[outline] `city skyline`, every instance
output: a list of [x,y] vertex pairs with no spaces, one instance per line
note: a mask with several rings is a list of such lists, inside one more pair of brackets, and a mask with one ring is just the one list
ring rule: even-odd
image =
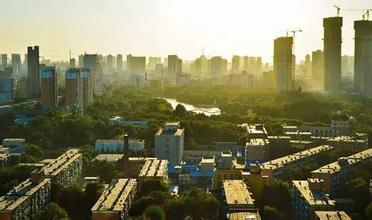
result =
[[47,1],[43,0],[29,1],[15,0],[2,2],[4,12],[0,16],[0,22],[5,28],[0,30],[0,40],[3,46],[1,53],[26,53],[26,45],[39,45],[41,49],[41,54],[45,59],[58,60],[68,60],[69,50],[72,50],[72,56],[76,57],[83,53],[119,54],[117,53],[149,56],[153,55],[165,57],[169,54],[175,54],[187,60],[193,59],[201,55],[204,47],[204,53],[210,56],[219,55],[229,59],[235,54],[241,55],[262,56],[264,61],[272,64],[273,50],[273,40],[278,37],[285,36],[287,31],[293,29],[302,29],[303,33],[297,33],[295,41],[295,52],[299,60],[316,49],[323,49],[323,32],[322,21],[324,17],[336,16],[335,4],[341,7],[341,15],[344,19],[342,41],[342,54],[354,55],[354,35],[353,20],[361,20],[363,11],[351,11],[347,9],[372,9],[372,2],[366,0],[350,1],[343,0],[335,1],[296,1],[292,0],[276,1],[262,1],[258,2],[237,0],[232,2],[223,0],[217,1],[206,0],[201,2],[194,0],[185,2],[179,1],[162,0],[150,2],[142,0],[107,1],[91,0],[72,1],[68,0]]

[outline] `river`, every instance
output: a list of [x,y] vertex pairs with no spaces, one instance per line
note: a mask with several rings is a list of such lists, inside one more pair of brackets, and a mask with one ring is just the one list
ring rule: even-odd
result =
[[221,114],[221,110],[217,107],[198,107],[191,104],[190,104],[179,102],[175,99],[167,98],[161,98],[169,102],[174,110],[178,104],[180,104],[184,106],[187,111],[191,111],[195,113],[200,114],[202,113],[206,115],[206,116],[219,115]]

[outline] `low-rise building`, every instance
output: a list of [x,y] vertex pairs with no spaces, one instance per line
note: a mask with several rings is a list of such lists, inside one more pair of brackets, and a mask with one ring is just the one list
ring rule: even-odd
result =
[[32,174],[37,175],[41,175],[47,178],[51,178],[52,183],[62,184],[64,185],[74,183],[77,179],[81,177],[82,171],[82,155],[80,154],[78,149],[70,149],[63,154],[57,158],[52,160],[39,170],[38,170]]
[[9,153],[9,149],[4,147],[0,147],[0,167],[4,167],[9,165],[8,164],[10,157]]
[[224,180],[223,183],[223,194],[228,217],[230,213],[239,212],[252,212],[256,213],[257,209],[254,203],[254,199],[253,199],[251,194],[248,189],[247,185],[245,184],[243,180]]
[[255,124],[253,125],[247,125],[247,140],[254,138],[264,138],[264,139],[268,137],[268,134],[263,124]]
[[[117,153],[124,152],[124,140],[116,139],[108,139],[102,140],[104,139],[97,139],[95,145],[95,151],[103,153]],[[144,148],[145,144],[144,140],[140,140],[130,139],[128,141],[129,150],[136,152],[142,151]]]
[[199,170],[203,172],[214,172],[215,170],[215,159],[214,157],[208,158],[203,157],[199,164]]
[[191,164],[199,164],[203,157],[213,157],[217,159],[221,156],[221,152],[223,151],[215,150],[185,150],[183,156],[183,160],[188,163]]
[[315,211],[315,213],[314,220],[351,220],[350,216],[348,215],[343,211]]
[[250,164],[251,163],[263,163],[266,159],[268,157],[269,143],[268,139],[258,138],[251,138],[246,144],[245,155],[246,163]]
[[92,208],[91,210],[92,214],[92,220],[98,220],[119,219],[123,220],[127,218],[129,210],[134,200],[135,196],[137,192],[137,181],[134,179],[119,179],[117,180],[113,180],[110,184],[104,191],[101,196]]
[[139,183],[140,185],[142,181],[149,179],[158,179],[163,181],[168,179],[168,175],[167,170],[168,162],[167,160],[163,160],[155,159],[153,160],[146,160],[146,161],[140,172],[138,176]]
[[290,126],[284,125],[283,127],[283,131],[284,133],[289,132],[310,132],[312,136],[333,137],[338,136],[349,135],[350,131],[349,130],[349,121],[347,120],[332,120],[330,125],[316,126],[309,125],[297,126]]
[[5,147],[9,148],[9,153],[14,154],[12,153],[23,154],[25,152],[25,148],[26,142],[24,138],[5,138],[7,139],[3,139],[2,143],[3,147]]
[[363,162],[372,160],[372,148],[362,151],[347,157],[341,157],[336,161],[311,172],[312,177],[322,179],[324,182],[324,188],[326,192],[330,194],[334,194],[338,189],[341,183],[345,182],[349,177],[348,175],[351,169],[359,165]]
[[27,179],[15,187],[10,191],[6,194],[0,198],[0,219],[5,220],[11,220],[30,219],[39,211],[43,209],[45,205],[51,201],[51,183],[50,179],[39,179],[39,181],[35,182],[30,179]]
[[119,116],[115,116],[111,118],[109,118],[108,123],[111,125],[115,125],[130,126],[139,127],[144,129],[148,128],[148,123],[147,121],[137,120],[127,120]]
[[330,199],[328,195],[322,190],[323,186],[323,181],[319,179],[311,178],[307,180],[298,180],[292,181],[293,187],[293,209],[295,213],[295,219],[311,219],[315,215],[315,211],[333,211],[335,208],[335,201]]
[[278,176],[282,173],[287,169],[294,166],[299,165],[305,161],[307,161],[311,159],[316,155],[322,152],[328,151],[334,148],[334,147],[327,145],[324,145],[312,148],[283,157],[272,160],[264,163],[260,166],[261,170],[263,176],[267,177],[267,183],[270,184],[274,178]]

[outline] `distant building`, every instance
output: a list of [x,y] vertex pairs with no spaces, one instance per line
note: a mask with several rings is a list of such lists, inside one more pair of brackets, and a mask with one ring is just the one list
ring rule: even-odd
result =
[[33,48],[28,46],[27,51],[27,62],[28,82],[28,96],[31,98],[38,98],[40,95],[40,81],[39,60],[39,46],[34,46]]
[[129,85],[136,88],[144,88],[145,86],[146,81],[146,77],[145,73],[133,73],[129,75]]
[[234,55],[232,58],[231,74],[232,73],[240,73],[240,56]]
[[2,142],[3,147],[5,147],[9,149],[9,153],[12,153],[21,154],[25,153],[26,141],[24,138],[4,138]]
[[9,148],[3,147],[0,146],[0,167],[3,167],[8,166],[9,158],[10,160]]
[[[93,92],[95,93],[99,92],[103,83],[103,77],[102,68],[100,60],[101,60],[99,55],[95,54],[84,54],[83,57],[83,73],[84,87],[89,85],[89,92],[92,93],[91,95],[87,95],[89,94],[86,95],[92,98],[88,98],[92,100],[93,100]],[[88,106],[90,102],[87,102]],[[85,82],[85,81],[90,81],[86,83]]]
[[127,70],[130,74],[132,73],[136,74],[137,73],[145,73],[146,71],[146,57],[143,57],[133,56],[130,54],[128,55],[127,56]]
[[161,58],[159,57],[149,57],[148,64],[148,66],[147,64],[149,70],[154,70],[156,69],[156,65],[161,64]]
[[315,211],[315,213],[314,220],[351,220],[351,217],[346,213],[343,211]]
[[7,59],[8,61],[7,54],[1,54],[1,65],[5,67],[7,64]]
[[41,103],[42,107],[47,108],[57,108],[58,106],[58,101],[57,74],[55,68],[56,67],[46,67],[42,69],[41,74]]
[[84,68],[80,71],[82,71],[83,89],[83,106],[86,107],[90,106],[93,102],[94,85],[93,81],[94,75],[91,71],[92,70]]
[[144,180],[153,179],[157,179],[163,181],[169,180],[168,179],[168,174],[167,172],[168,162],[167,160],[149,159],[150,160],[146,160],[138,176],[138,180],[140,185]]
[[11,57],[12,67],[13,73],[13,77],[18,78],[21,72],[21,58],[20,54],[12,54]]
[[294,70],[293,65],[294,67],[293,52],[293,37],[281,37],[274,40],[274,72],[276,80],[276,91],[284,91],[293,90],[294,86],[293,84],[294,78]]
[[245,158],[247,163],[261,163],[265,161],[268,156],[269,147],[269,143],[268,139],[260,138],[252,138],[246,143],[245,152]]
[[119,53],[116,57],[116,63],[117,61],[116,66],[116,68],[117,72],[121,73],[123,70],[123,56],[120,54]]
[[227,72],[227,60],[219,56],[216,56],[211,58],[210,71],[210,77],[213,79],[221,79]]
[[325,192],[329,194],[334,194],[339,188],[340,184],[345,182],[349,178],[349,174],[351,170],[364,162],[371,161],[372,159],[372,148],[365,150],[349,156],[340,158],[336,161],[311,172],[312,177],[321,179],[325,182],[323,187]]
[[274,89],[275,87],[275,75],[273,71],[265,71],[267,72],[263,72],[263,87],[267,89]]
[[137,181],[134,179],[114,179],[104,191],[101,196],[92,208],[91,210],[92,214],[92,220],[97,220],[120,219],[122,220],[127,219],[129,210],[130,210],[131,206],[134,201],[137,191]]
[[252,125],[247,125],[247,140],[261,138],[266,139],[268,136],[268,134],[263,124],[256,124]]
[[0,76],[0,104],[6,103],[13,102],[14,98],[14,86],[15,80],[12,78],[4,78]]
[[51,183],[50,179],[42,179],[35,181],[31,179],[27,179],[15,187],[10,191],[6,194],[0,198],[0,219],[8,220],[13,219],[32,219],[37,212],[42,210],[51,200]]
[[341,90],[341,53],[342,33],[341,29],[342,27],[343,21],[342,17],[331,17],[323,19],[324,33],[324,76],[325,74],[324,83],[324,88],[326,92],[335,93],[339,93]]
[[111,125],[118,125],[129,126],[133,126],[143,128],[148,128],[148,123],[147,121],[135,120],[127,120],[119,116],[115,116],[111,118],[109,118],[108,123]]
[[18,80],[16,87],[16,92],[15,97],[18,99],[26,99],[28,97],[27,86],[27,79],[26,77],[22,77],[22,78]]
[[[117,140],[113,139],[107,140],[97,139],[95,145],[95,151],[100,152],[109,152],[111,153],[124,152],[124,141],[122,140]],[[136,152],[142,151],[144,148],[145,143],[143,140],[139,140],[129,139],[128,143],[129,145],[129,150]]]
[[321,88],[325,87],[324,86],[324,62],[323,51],[319,50],[312,52],[312,79],[315,85],[320,87]]
[[176,165],[180,165],[182,160],[184,148],[184,129],[180,127],[180,123],[176,122],[170,123],[169,122],[164,124],[164,125],[155,135],[155,156],[160,159],[168,160],[170,165],[174,166]]
[[178,58],[178,56],[176,55],[168,55],[168,80],[169,80],[176,85],[178,85],[180,80],[180,76],[182,75],[182,59]]
[[336,136],[348,135],[350,134],[349,127],[350,129],[349,121],[347,120],[332,120],[330,125],[326,126],[298,126],[298,131],[301,132],[310,132],[312,136],[335,137]]
[[68,106],[72,106],[77,109],[83,110],[84,103],[83,88],[83,83],[82,72],[80,68],[70,68],[66,70],[65,75],[65,104]]
[[333,211],[335,208],[335,201],[330,199],[328,195],[322,190],[323,180],[311,178],[307,180],[300,180],[292,181],[293,187],[293,211],[294,209],[296,219],[312,219],[315,214],[315,211]]

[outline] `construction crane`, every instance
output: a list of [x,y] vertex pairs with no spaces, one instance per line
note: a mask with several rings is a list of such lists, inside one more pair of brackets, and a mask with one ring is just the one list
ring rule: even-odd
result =
[[337,17],[341,16],[340,15],[340,12],[341,8],[339,6],[335,5],[333,6],[336,8],[337,12]]
[[362,20],[369,20],[370,12],[371,10],[372,12],[372,9],[345,9],[345,11],[365,11],[364,15],[363,13],[362,16]]
[[303,32],[303,30],[299,29],[295,30],[287,30],[287,37],[289,36],[289,32],[290,34],[291,32],[294,39],[296,37],[296,33],[299,32]]

